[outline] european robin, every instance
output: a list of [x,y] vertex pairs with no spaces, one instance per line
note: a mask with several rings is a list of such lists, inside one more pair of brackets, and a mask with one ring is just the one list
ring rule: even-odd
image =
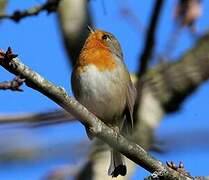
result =
[[[93,113],[105,123],[114,129],[121,132],[128,127],[133,127],[133,120],[132,116],[135,99],[135,88],[131,81],[129,73],[124,63],[122,51],[119,43],[115,37],[110,33],[100,30],[96,30],[90,29],[90,33],[80,53],[72,74],[72,88],[76,99],[90,111]],[[109,176],[116,177],[119,175],[125,176],[127,171],[123,156],[118,151],[111,149],[111,160],[108,172]],[[87,128],[86,127],[88,136],[91,136]]]

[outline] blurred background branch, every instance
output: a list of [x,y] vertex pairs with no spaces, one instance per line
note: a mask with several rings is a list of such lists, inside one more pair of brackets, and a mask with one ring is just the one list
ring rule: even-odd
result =
[[84,42],[86,39],[89,32],[89,31],[86,26],[92,26],[92,16],[91,16],[88,4],[89,3],[85,0],[62,0],[59,5],[58,12],[58,20],[60,25],[61,33],[62,35],[65,48],[68,55],[69,65],[73,66],[74,65],[82,47]]
[[27,113],[19,115],[1,115],[0,118],[0,123],[28,123],[25,125],[28,125],[30,127],[39,127],[41,126],[65,122],[66,123],[75,121],[75,118],[71,115],[62,110],[53,110],[44,112],[36,113]]
[[[50,13],[56,11],[58,5],[60,0],[47,0],[44,4],[39,6],[33,7],[29,9],[22,11],[17,10],[12,14],[10,15],[1,13],[0,16],[0,20],[4,19],[8,19],[12,20],[16,22],[18,22],[24,18],[27,17],[33,16],[37,16],[40,12],[45,11],[48,13]],[[0,3],[1,7],[5,7],[4,4],[5,1],[4,0],[1,4]]]
[[5,10],[7,6],[8,2],[7,0],[1,0],[0,3],[0,15],[4,14]]
[[146,72],[148,68],[149,62],[151,60],[153,52],[155,45],[155,36],[157,29],[158,22],[160,18],[161,9],[163,8],[163,0],[157,0],[159,1],[155,1],[153,9],[151,16],[150,21],[145,38],[144,48],[140,57],[139,60],[138,76],[140,77],[144,75]]

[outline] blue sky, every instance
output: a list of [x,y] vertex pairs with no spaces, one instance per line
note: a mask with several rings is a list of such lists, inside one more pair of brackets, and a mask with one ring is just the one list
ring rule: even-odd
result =
[[[10,21],[1,22],[0,27],[0,48],[5,50],[9,46],[13,47],[14,52],[18,54],[20,59],[26,64],[54,83],[63,86],[71,95],[70,78],[71,71],[68,67],[66,54],[64,50],[55,14],[48,15],[42,13],[36,17],[27,18],[23,20],[18,24]],[[206,137],[209,129],[209,112],[207,108],[209,104],[209,98],[208,96],[209,86],[207,82],[201,88],[185,101],[180,111],[165,117],[165,120],[156,131],[156,136],[160,140],[170,143],[173,148],[168,150],[167,154],[153,154],[162,161],[171,160],[176,162],[183,161],[188,171],[193,175],[208,175],[209,154],[208,141]],[[117,0],[103,1],[105,6],[103,6],[102,0],[91,0],[89,4],[94,18],[93,19],[96,27],[111,32],[118,38],[121,43],[125,57],[125,61],[130,71],[136,70],[138,63],[136,60],[143,47],[145,31],[154,0],[144,0],[140,1],[132,0],[124,0],[124,5],[130,8],[138,19],[140,30],[135,24],[129,23],[120,14],[121,1]],[[38,92],[24,86],[24,93],[5,91],[1,91],[0,94],[1,103],[0,108],[0,113],[11,113],[36,112],[54,109],[58,106]],[[14,179],[14,177],[21,179],[36,179],[42,177],[47,171],[64,163],[68,163],[68,160],[58,159],[49,161],[32,163],[22,163],[16,162],[0,163],[0,175],[6,179]],[[78,123],[69,124],[37,129],[21,129],[21,133],[25,136],[32,136],[36,138],[39,143],[57,143],[69,141],[68,137],[78,137],[74,139],[81,140],[85,135],[83,127]],[[171,34],[173,26],[173,13],[174,1],[167,0],[164,5],[157,33],[157,45],[156,54],[162,53],[166,46],[166,42]],[[194,41],[186,28],[179,36],[177,47],[172,55],[173,59],[180,57],[184,51],[193,46]],[[209,10],[207,6],[208,0],[203,0],[203,14],[197,23],[197,31],[201,34],[208,30],[209,24]],[[20,0],[10,1],[7,13],[10,13],[17,9],[24,9],[43,2],[43,0],[32,0],[28,1]],[[0,67],[0,81],[8,80],[14,77],[10,74]],[[184,144],[180,144],[181,136],[177,140],[173,137],[173,143],[169,141],[168,137],[172,137],[180,133],[184,139]],[[140,169],[133,179],[137,179],[138,176],[143,177],[147,174],[145,170]],[[8,132],[12,134],[14,130],[5,130],[1,128],[1,135],[7,137]]]

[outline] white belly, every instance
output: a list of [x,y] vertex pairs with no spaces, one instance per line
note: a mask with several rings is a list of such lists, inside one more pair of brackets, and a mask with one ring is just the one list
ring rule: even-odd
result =
[[73,82],[74,82],[73,89],[77,100],[105,122],[113,121],[115,117],[121,116],[124,110],[126,101],[126,90],[125,83],[121,79],[121,72],[115,70],[110,72],[106,71],[100,72],[94,65],[90,65],[85,67],[85,71],[83,72],[81,76],[75,76]]

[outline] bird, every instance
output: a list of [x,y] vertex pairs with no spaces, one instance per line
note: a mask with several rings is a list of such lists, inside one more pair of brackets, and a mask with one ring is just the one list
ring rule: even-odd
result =
[[[73,93],[76,99],[77,100],[106,124],[117,132],[126,134],[131,132],[133,128],[133,112],[136,94],[136,89],[132,82],[128,71],[124,62],[122,50],[120,44],[114,35],[108,32],[98,29],[93,29],[88,27],[90,32],[85,42],[73,69],[71,78],[71,82]],[[125,164],[124,156],[114,149],[111,149],[110,164],[108,171],[108,176],[117,177],[118,175],[125,176],[127,172],[127,168]],[[91,140],[92,136],[87,127],[86,127],[87,134]]]

